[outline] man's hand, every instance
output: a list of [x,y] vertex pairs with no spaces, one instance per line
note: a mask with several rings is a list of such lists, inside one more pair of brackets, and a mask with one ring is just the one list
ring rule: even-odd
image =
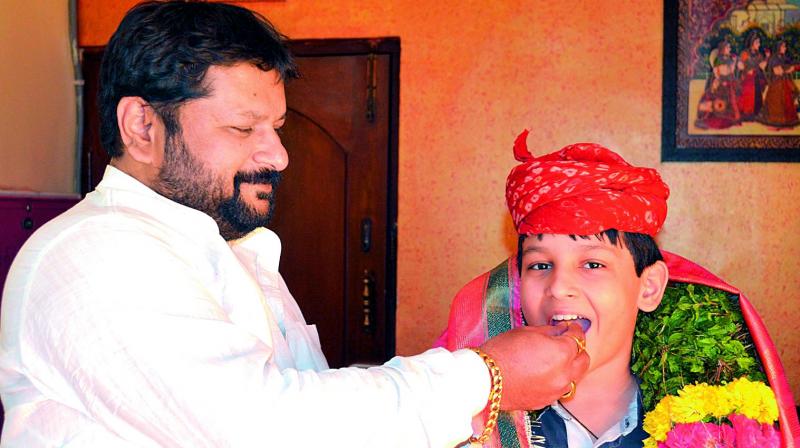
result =
[[526,410],[539,409],[551,403],[571,390],[570,381],[578,382],[589,366],[589,358],[585,350],[580,350],[575,339],[586,340],[580,325],[574,323],[562,324],[556,326],[528,327],[517,328],[501,334],[485,342],[480,348],[495,360],[501,371],[503,378],[503,388],[501,410]]

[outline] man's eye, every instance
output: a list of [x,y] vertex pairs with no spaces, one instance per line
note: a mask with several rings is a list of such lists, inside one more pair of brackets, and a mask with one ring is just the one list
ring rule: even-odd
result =
[[284,128],[282,127],[277,127],[279,128],[275,128],[275,132],[276,132],[278,136],[283,136],[284,134]]
[[253,128],[251,127],[239,127],[233,126],[230,128],[237,132],[243,134],[249,134],[253,132]]
[[545,270],[550,269],[551,265],[548,263],[536,262],[538,263],[532,263],[528,265],[528,269],[531,270]]
[[590,269],[598,269],[604,267],[601,263],[589,261],[584,264],[584,267]]

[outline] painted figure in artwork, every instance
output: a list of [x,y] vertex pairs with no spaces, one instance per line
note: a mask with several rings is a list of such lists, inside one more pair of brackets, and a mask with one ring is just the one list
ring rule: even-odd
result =
[[751,33],[747,40],[747,47],[741,54],[737,67],[739,71],[740,87],[740,93],[738,99],[738,107],[741,114],[742,121],[753,121],[761,111],[763,99],[763,95],[767,82],[764,71],[767,65],[767,60],[761,52],[761,38],[757,33]]
[[792,62],[787,53],[787,41],[780,41],[775,45],[775,50],[768,60],[767,69],[767,75],[768,83],[763,106],[759,119],[764,124],[778,128],[786,128],[793,127],[800,123],[798,116],[798,89],[793,80],[793,73],[797,71],[799,64]]
[[722,40],[715,50],[711,52],[709,59],[712,69],[703,94],[698,105],[697,118],[695,126],[702,129],[724,129],[741,123],[741,115],[738,105],[736,91],[737,84],[735,75],[736,63],[736,57],[731,54],[731,44]]

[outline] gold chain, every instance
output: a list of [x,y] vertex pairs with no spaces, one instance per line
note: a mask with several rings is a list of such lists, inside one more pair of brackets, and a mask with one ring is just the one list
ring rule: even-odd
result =
[[488,368],[491,379],[491,389],[488,401],[489,407],[489,413],[483,432],[478,436],[472,436],[466,441],[471,444],[474,443],[484,444],[496,426],[500,410],[500,404],[502,396],[503,382],[503,378],[500,369],[496,364],[495,360],[478,348],[471,348],[474,352],[480,356]]

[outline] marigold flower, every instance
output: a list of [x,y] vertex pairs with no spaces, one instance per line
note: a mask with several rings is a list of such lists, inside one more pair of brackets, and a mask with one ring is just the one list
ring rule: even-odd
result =
[[[714,386],[704,383],[688,385],[679,391],[677,396],[668,395],[661,399],[654,409],[645,415],[643,429],[651,436],[643,442],[646,448],[720,447],[733,447],[735,440],[749,443],[740,446],[779,447],[779,433],[773,425],[778,418],[778,409],[773,390],[762,382],[749,380],[743,377],[721,386]],[[734,425],[707,423],[702,420],[712,418],[718,421],[726,416]]]
[[645,431],[658,441],[662,441],[666,439],[666,434],[672,427],[671,409],[672,403],[676,397],[667,395],[658,403],[654,409],[646,414],[644,419],[643,426]]
[[735,412],[762,423],[773,423],[778,417],[778,409],[774,394],[770,388],[761,382],[753,382],[745,378],[740,378],[731,382],[725,387],[731,396],[735,407],[731,412]]

